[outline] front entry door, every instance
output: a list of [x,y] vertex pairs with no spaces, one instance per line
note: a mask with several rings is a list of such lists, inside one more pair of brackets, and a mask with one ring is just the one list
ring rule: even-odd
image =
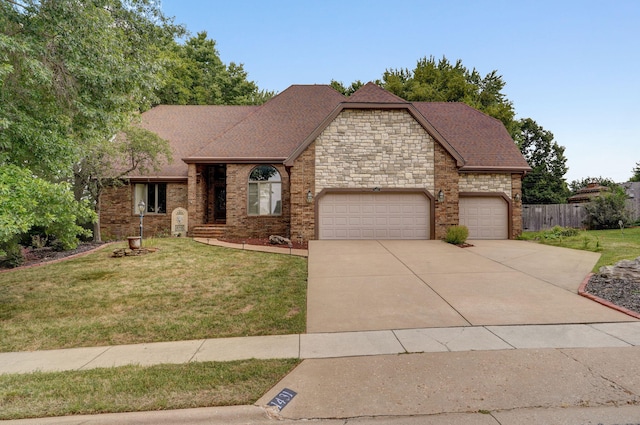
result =
[[212,200],[211,198],[213,213],[213,223],[217,223],[222,224],[226,223],[226,164],[216,164],[210,168],[210,184],[212,189]]

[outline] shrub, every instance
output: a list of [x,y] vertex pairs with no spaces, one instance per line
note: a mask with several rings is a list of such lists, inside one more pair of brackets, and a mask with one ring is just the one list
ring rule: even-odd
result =
[[4,255],[4,258],[0,257],[0,267],[13,268],[18,267],[24,263],[24,256],[22,248],[19,244],[14,241],[0,244],[0,255]]
[[626,207],[626,193],[618,187],[613,190],[613,193],[602,195],[595,198],[584,206],[587,215],[585,223],[589,229],[612,229],[619,228],[619,221],[626,225],[630,224],[630,215]]
[[457,226],[452,226],[448,228],[446,233],[445,240],[448,243],[459,245],[465,243],[468,236],[468,227],[461,225],[455,225]]

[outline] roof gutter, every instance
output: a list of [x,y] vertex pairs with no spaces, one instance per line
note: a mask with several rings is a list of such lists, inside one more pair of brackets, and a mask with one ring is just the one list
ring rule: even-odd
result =
[[502,173],[506,172],[521,173],[525,173],[531,171],[531,167],[524,167],[502,166],[464,166],[458,169],[459,172],[468,172],[466,173],[475,172],[487,173],[494,172]]
[[282,163],[287,159],[283,157],[190,157],[181,159],[188,164],[194,163],[203,164],[229,164],[233,163],[238,164],[258,163],[263,164]]

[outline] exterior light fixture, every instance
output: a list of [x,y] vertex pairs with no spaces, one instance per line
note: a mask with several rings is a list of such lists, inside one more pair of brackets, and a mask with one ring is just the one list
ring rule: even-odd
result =
[[309,189],[306,195],[306,199],[307,203],[311,204],[313,201],[313,195],[311,191]]
[[146,206],[144,201],[142,199],[138,204],[138,209],[140,217],[140,238],[142,241],[143,233],[143,219],[145,208]]
[[443,202],[445,197],[444,192],[441,190],[439,190],[437,197],[438,202],[442,203]]
[[379,187],[374,187],[373,190],[375,192],[380,192],[381,188]]
[[518,202],[520,201],[521,197],[522,196],[518,193],[517,192],[514,196],[515,201]]

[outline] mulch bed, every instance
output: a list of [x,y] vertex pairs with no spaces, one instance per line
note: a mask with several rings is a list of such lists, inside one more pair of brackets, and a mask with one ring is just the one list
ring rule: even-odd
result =
[[598,274],[594,274],[585,287],[585,292],[598,297],[619,306],[640,314],[640,282],[624,279],[615,278],[611,279],[605,278]]
[[[37,248],[26,248],[23,250],[24,260],[23,264],[19,267],[26,267],[58,260],[86,252],[104,245],[104,242],[85,242],[78,245],[76,249],[64,251],[54,251],[51,247]],[[0,269],[11,269],[9,268],[0,266]]]

